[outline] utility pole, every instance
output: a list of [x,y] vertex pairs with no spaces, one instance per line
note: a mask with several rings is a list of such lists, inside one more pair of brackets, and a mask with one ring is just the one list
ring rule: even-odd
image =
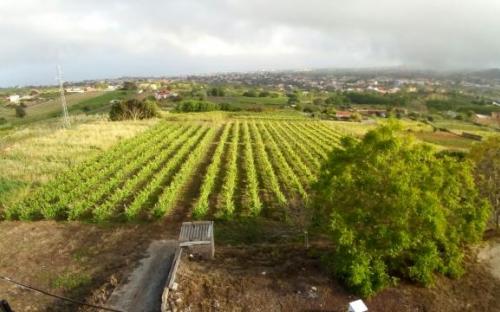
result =
[[66,101],[65,96],[64,86],[63,85],[62,70],[60,65],[58,65],[57,68],[57,79],[59,83],[59,87],[61,102],[62,107],[63,111],[63,124],[65,128],[69,128],[71,126],[68,113]]

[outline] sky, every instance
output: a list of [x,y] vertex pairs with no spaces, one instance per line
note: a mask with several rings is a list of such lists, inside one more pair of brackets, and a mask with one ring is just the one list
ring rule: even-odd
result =
[[500,67],[500,0],[230,0],[42,0],[0,0],[0,86],[55,83],[57,63],[62,66],[65,80],[72,81],[130,76],[161,76],[240,71],[318,68],[349,68],[401,66],[420,69],[476,69]]

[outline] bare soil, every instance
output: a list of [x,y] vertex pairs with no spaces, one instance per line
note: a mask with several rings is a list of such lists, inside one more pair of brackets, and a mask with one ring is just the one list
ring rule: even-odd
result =
[[[55,222],[51,221],[29,222],[6,222],[0,222],[0,276],[6,276],[25,284],[89,303],[103,304],[116,286],[130,274],[144,256],[150,242],[156,239],[171,239],[177,237],[180,225],[171,221],[167,226],[163,223],[102,226],[73,222]],[[88,311],[80,307],[18,287],[0,280],[0,299],[6,299],[15,312],[48,311]]]
[[[278,227],[272,224],[265,225],[273,231],[252,230],[253,222],[247,228],[218,223],[216,227],[216,258],[212,261],[183,259],[177,278],[178,290],[172,293],[171,299],[178,311],[344,311],[348,302],[358,298],[344,289],[341,285],[327,275],[321,267],[318,255],[314,250],[321,247],[317,241],[311,244],[315,247],[306,251],[300,238],[288,233],[288,226]],[[180,226],[179,219],[174,216],[164,221],[144,224],[104,225],[100,226],[76,222],[0,222],[0,275],[10,277],[21,282],[59,294],[91,303],[104,304],[118,284],[123,283],[143,258],[151,241],[158,239],[176,239]],[[493,238],[487,243],[494,247],[481,248],[477,258],[472,251],[466,260],[467,273],[459,279],[437,278],[435,287],[425,288],[403,282],[382,292],[376,296],[365,300],[371,311],[500,311],[500,279],[494,277],[492,268],[498,268],[497,247],[499,243],[498,239]],[[68,304],[0,281],[0,298],[8,300],[16,312],[45,311],[96,311]]]
[[[171,293],[170,302],[180,311],[333,311],[346,311],[347,303],[359,298],[350,293],[321,270],[320,260],[297,246],[270,245],[256,247],[218,247],[214,261],[190,260],[188,256],[183,259],[177,277],[178,291]],[[439,276],[434,287],[426,288],[403,282],[380,293],[372,298],[363,298],[370,311],[500,311],[500,280],[493,278],[490,271],[473,257],[469,257],[466,262],[467,272],[461,279],[451,279]]]

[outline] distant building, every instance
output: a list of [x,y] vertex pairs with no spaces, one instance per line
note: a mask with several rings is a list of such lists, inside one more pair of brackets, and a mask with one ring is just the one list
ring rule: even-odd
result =
[[479,120],[489,119],[490,117],[490,116],[482,114],[475,114],[474,117],[474,119]]
[[105,91],[114,91],[118,89],[119,87],[120,86],[112,85],[108,85]]
[[177,95],[177,93],[169,91],[170,90],[163,90],[161,91],[155,92],[155,94],[154,95],[156,100],[160,100],[169,98],[170,97],[176,97]]
[[352,116],[352,112],[346,111],[336,111],[336,113],[335,117],[339,120],[350,120]]
[[9,97],[9,101],[12,103],[19,103],[20,101],[20,96],[16,94],[17,95],[10,95]]

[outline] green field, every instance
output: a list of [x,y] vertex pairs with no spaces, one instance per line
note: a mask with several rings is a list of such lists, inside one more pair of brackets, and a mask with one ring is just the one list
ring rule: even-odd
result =
[[77,164],[106,150],[121,140],[130,138],[155,124],[158,120],[111,122],[107,120],[107,116],[98,115],[92,116],[78,115],[71,117],[72,127],[68,129],[63,129],[60,123],[50,120],[32,124],[13,131],[0,139],[0,207],[30,195],[35,189],[51,180],[59,173]]
[[194,121],[190,122],[164,121],[149,131],[117,145],[112,149],[74,167],[48,183],[21,202],[6,209],[9,218],[32,219],[89,219],[97,221],[162,218],[180,210],[198,217],[212,216],[226,218],[261,215],[282,218],[287,218],[308,199],[309,188],[318,173],[321,163],[339,140],[340,133],[328,124],[320,121],[294,120],[279,121],[229,118],[219,122]]
[[288,98],[282,96],[274,98],[270,97],[254,97],[236,96],[232,96],[218,97],[210,96],[206,99],[215,103],[224,104],[222,103],[229,104],[235,108],[245,109],[255,107],[262,107],[267,105],[274,106],[282,106],[287,104]]
[[[0,131],[3,129],[11,129],[12,127],[29,124],[47,119],[58,117],[62,116],[62,109],[59,97],[45,102],[29,105],[25,109],[27,115],[23,118],[16,117],[14,109],[4,105],[0,107],[0,117],[6,118],[7,124],[0,125]],[[72,114],[85,113],[89,114],[103,112],[107,112],[110,106],[109,102],[114,99],[122,99],[131,96],[131,92],[119,91],[113,91],[109,92],[88,92],[81,94],[74,94],[66,95],[66,99],[68,107],[68,111]]]

